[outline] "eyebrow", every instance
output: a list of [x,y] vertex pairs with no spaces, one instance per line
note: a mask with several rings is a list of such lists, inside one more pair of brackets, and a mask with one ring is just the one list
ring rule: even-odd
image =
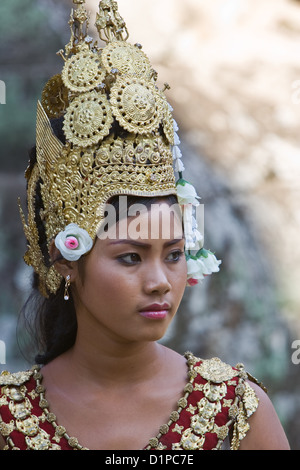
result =
[[[146,243],[135,240],[127,239],[123,239],[119,240],[113,241],[109,243],[110,245],[127,244],[131,245],[136,246],[147,248],[151,247],[151,244]],[[165,247],[170,246],[182,241],[183,239],[184,238],[180,238],[171,240],[165,242],[163,246]]]

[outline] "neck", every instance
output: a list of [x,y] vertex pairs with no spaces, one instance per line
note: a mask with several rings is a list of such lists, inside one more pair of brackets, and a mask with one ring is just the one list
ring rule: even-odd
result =
[[137,383],[152,379],[156,371],[161,370],[162,365],[165,361],[166,348],[155,342],[151,342],[123,344],[110,342],[106,337],[103,342],[99,337],[95,343],[89,338],[89,342],[80,336],[78,336],[76,341],[74,347],[67,352],[62,359],[69,372],[73,375],[77,376],[78,380],[86,380],[102,386],[119,386],[128,384],[128,376],[131,383]]

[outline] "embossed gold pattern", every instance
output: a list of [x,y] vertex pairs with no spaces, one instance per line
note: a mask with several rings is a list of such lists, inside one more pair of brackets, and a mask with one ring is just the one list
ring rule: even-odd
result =
[[68,90],[65,86],[62,80],[61,74],[57,74],[50,79],[45,86],[42,93],[42,98],[41,102],[43,107],[47,113],[48,117],[52,119],[60,117],[64,112],[68,105],[69,98],[68,97]]
[[238,376],[238,371],[235,371],[232,367],[228,365],[223,363],[219,358],[213,358],[208,360],[203,361],[201,365],[196,368],[197,372],[203,377],[210,380],[215,383],[221,383],[234,377]]
[[89,50],[88,46],[86,44],[86,48],[81,50],[76,54],[66,61],[62,73],[62,79],[66,87],[73,92],[85,93],[94,89],[100,84],[105,77],[105,71],[102,69],[99,55]]
[[96,92],[92,93],[85,93],[75,98],[70,105],[65,116],[64,123],[64,129],[65,135],[68,141],[73,144],[84,148],[100,142],[109,133],[111,125],[113,121],[111,110],[107,99],[105,95]]
[[144,52],[136,45],[134,46],[123,41],[115,41],[108,44],[103,50],[101,54],[101,62],[108,73],[110,73],[113,68],[120,74],[130,77],[150,79],[153,75],[152,67],[148,58]]
[[122,127],[131,132],[141,134],[149,134],[153,131],[157,130],[163,118],[163,103],[160,94],[157,92],[153,83],[144,81],[141,79],[126,78],[120,77],[112,88],[111,93],[112,112]]
[[[184,400],[179,400],[179,406],[178,410],[171,413],[170,419],[166,426],[170,427],[173,426],[172,432],[180,433],[181,437],[180,442],[171,445],[173,450],[199,450],[203,449],[207,433],[215,434],[217,438],[217,444],[215,449],[221,449],[224,441],[228,436],[231,426],[233,429],[233,438],[231,444],[231,449],[235,450],[239,448],[240,442],[246,435],[249,428],[248,418],[254,413],[258,405],[258,400],[254,391],[245,381],[245,372],[242,367],[238,370],[224,363],[219,358],[214,358],[210,360],[203,360],[200,365],[194,366],[200,360],[190,353],[186,353],[185,356],[190,367],[189,372],[190,381],[185,388]],[[245,385],[245,390],[250,395],[242,396],[236,393],[236,399],[231,406],[231,400],[223,400],[227,392],[227,386],[225,382],[235,377],[237,381],[232,381],[232,385]],[[221,402],[223,407],[230,406],[228,414],[229,418],[228,422],[223,426],[219,426],[214,422],[222,407]],[[202,390],[205,396],[197,403],[197,407],[190,404],[187,408],[188,398],[193,390]],[[176,424],[180,419],[183,408],[190,413],[190,426],[183,431],[183,427]],[[207,382],[204,385],[195,383],[196,376],[200,375],[200,371],[204,372]],[[154,440],[150,440],[147,449],[160,448],[154,445]],[[163,436],[163,433],[161,431],[156,437],[158,443]]]
[[23,384],[27,381],[28,381],[32,374],[32,372],[30,371],[12,373],[6,372],[8,371],[3,371],[0,375],[0,386],[6,385],[4,386],[12,385],[19,386]]

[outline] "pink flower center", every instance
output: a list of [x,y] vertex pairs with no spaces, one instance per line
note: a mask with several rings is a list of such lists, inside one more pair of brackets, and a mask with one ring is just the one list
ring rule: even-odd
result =
[[79,244],[77,238],[73,236],[68,236],[65,241],[65,245],[68,249],[73,250],[77,248]]

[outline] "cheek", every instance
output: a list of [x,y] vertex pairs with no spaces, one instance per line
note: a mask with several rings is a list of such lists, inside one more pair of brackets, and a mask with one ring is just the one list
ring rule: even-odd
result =
[[124,273],[120,267],[114,263],[104,262],[95,266],[93,270],[88,272],[85,280],[85,284],[83,294],[90,301],[103,305],[109,305],[113,306],[117,304],[124,303],[129,297],[134,295],[134,292],[137,288],[137,279],[133,279],[132,276],[124,275]]
[[182,296],[186,286],[187,280],[187,267],[185,259],[184,259],[181,264],[180,269],[176,270],[176,272],[172,273],[171,280],[172,287],[174,292],[180,297]]

